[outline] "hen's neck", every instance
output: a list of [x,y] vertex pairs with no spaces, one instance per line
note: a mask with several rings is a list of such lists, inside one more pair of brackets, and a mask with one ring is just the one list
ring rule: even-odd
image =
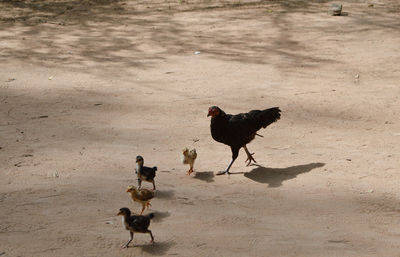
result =
[[212,117],[211,121],[211,125],[215,125],[219,124],[218,125],[226,123],[228,120],[227,116],[226,114],[222,112],[220,115],[213,117]]

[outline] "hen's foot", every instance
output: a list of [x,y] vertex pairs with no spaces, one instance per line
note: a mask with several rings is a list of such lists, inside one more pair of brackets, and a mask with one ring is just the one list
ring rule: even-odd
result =
[[215,174],[217,175],[224,175],[225,174],[229,175],[232,174],[228,171],[220,171]]
[[249,166],[253,160],[254,163],[257,163],[255,159],[254,159],[252,155],[254,155],[254,153],[249,154],[251,153],[247,154],[247,158],[245,162],[246,162],[246,166]]
[[247,148],[248,147],[244,146],[243,147],[245,151],[247,156],[247,160],[244,162],[248,162],[247,165],[248,166],[250,165],[252,161],[255,163],[257,163],[256,160],[251,156],[255,154],[254,153],[250,153]]

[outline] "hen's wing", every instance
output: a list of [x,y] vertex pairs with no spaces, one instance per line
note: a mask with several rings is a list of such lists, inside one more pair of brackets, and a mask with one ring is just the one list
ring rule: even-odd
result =
[[231,146],[236,146],[240,147],[250,142],[254,137],[258,129],[257,122],[252,115],[250,115],[247,113],[242,113],[235,115],[228,115],[228,121],[226,126],[224,135],[226,143]]
[[228,145],[240,147],[248,143],[253,140],[257,131],[262,128],[266,127],[280,118],[280,109],[276,107],[264,110],[253,110],[247,113],[242,113],[235,115],[228,115],[228,121],[226,127],[226,133],[227,139],[230,143]]
[[248,113],[251,116],[255,119],[257,123],[258,129],[262,128],[266,128],[266,127],[279,119],[280,119],[280,114],[281,110],[277,107],[273,107],[275,108],[271,108],[263,110],[253,110]]

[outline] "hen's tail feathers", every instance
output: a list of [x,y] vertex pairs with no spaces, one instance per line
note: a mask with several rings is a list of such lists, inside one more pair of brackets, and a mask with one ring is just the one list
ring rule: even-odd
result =
[[273,107],[275,108],[271,108],[264,110],[260,112],[256,115],[256,119],[260,122],[260,125],[264,128],[280,119],[281,113],[280,115],[281,109],[280,111],[279,107]]
[[154,218],[154,213],[151,213],[147,215],[150,219]]

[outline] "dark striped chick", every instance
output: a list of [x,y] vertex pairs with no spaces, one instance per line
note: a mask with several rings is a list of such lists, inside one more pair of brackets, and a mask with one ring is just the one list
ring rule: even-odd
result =
[[149,233],[151,237],[151,241],[149,242],[153,243],[154,242],[154,238],[151,231],[148,228],[150,224],[150,221],[154,216],[153,212],[147,215],[131,215],[131,211],[127,208],[125,207],[120,209],[118,214],[116,215],[123,216],[122,221],[123,225],[130,233],[130,239],[126,244],[122,245],[122,248],[128,248],[131,241],[133,240],[134,232],[145,233]]
[[139,190],[141,188],[141,184],[143,180],[149,182],[153,184],[153,190],[156,190],[154,179],[156,175],[157,167],[149,168],[151,167],[145,167],[144,164],[144,160],[142,156],[137,156],[136,159],[136,163],[137,163],[136,167],[136,171],[138,179],[138,186]]

